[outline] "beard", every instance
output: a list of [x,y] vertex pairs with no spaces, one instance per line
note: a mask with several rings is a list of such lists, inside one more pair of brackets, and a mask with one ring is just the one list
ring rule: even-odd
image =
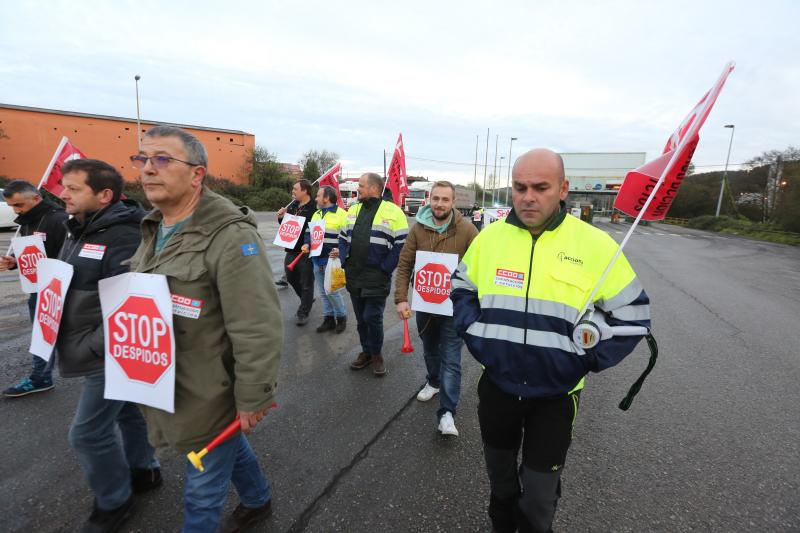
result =
[[452,210],[445,211],[443,215],[442,216],[438,216],[435,210],[432,209],[431,212],[434,219],[440,222],[444,222],[448,220],[450,218]]

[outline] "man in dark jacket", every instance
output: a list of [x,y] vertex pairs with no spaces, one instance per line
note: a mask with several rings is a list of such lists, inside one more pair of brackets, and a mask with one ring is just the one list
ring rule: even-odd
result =
[[[160,467],[148,442],[146,424],[137,406],[129,402],[104,399],[104,339],[102,314],[98,288],[98,281],[129,271],[122,263],[131,257],[139,244],[140,234],[139,224],[145,213],[137,203],[120,199],[124,179],[113,166],[91,158],[69,161],[62,169],[64,191],[60,194],[68,213],[74,216],[67,223],[68,235],[57,258],[73,266],[74,272],[66,297],[55,350],[60,372],[63,377],[84,377],[84,386],[69,433],[69,441],[76,453],[94,495],[94,508],[82,531],[89,532],[114,531],[129,516],[133,502],[133,492],[143,492],[161,484]],[[116,433],[117,425],[124,441],[124,447]]]
[[[62,207],[48,200],[43,199],[37,188],[29,182],[22,180],[14,180],[6,185],[2,193],[8,205],[12,207],[18,216],[15,221],[20,227],[19,233],[22,237],[36,235],[42,236],[47,257],[56,258],[67,232],[64,224],[68,218]],[[7,397],[20,397],[30,394],[53,389],[52,372],[52,364],[34,355],[31,375],[21,380],[18,384],[4,390],[3,395]],[[0,256],[0,271],[16,268],[16,259],[12,256]],[[31,320],[33,320],[37,294],[33,293],[29,295],[28,306]]]
[[284,214],[288,214],[305,217],[305,221],[299,238],[294,248],[285,250],[284,266],[287,281],[291,285],[301,302],[296,314],[296,324],[301,326],[306,324],[314,299],[314,275],[312,262],[307,253],[299,259],[292,270],[288,270],[288,265],[292,263],[301,252],[304,241],[302,236],[306,233],[310,221],[316,209],[316,204],[312,198],[312,184],[307,180],[302,179],[295,183],[292,190],[293,202],[286,208],[282,208],[277,212],[279,224],[283,220]]

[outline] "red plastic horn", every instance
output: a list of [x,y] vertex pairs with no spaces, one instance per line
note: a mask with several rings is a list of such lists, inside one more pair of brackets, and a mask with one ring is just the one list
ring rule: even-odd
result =
[[296,265],[306,252],[302,251],[287,267],[288,271],[293,271]]
[[[190,452],[187,454],[187,458],[200,472],[204,472],[204,468],[202,462],[202,458],[209,453],[215,448],[227,440],[241,430],[241,422],[238,414],[233,422],[232,422],[199,452]],[[272,404],[269,408],[276,408],[278,404]]]
[[403,345],[401,349],[401,353],[411,353],[414,351],[410,339],[409,331],[408,318],[404,319],[404,341]]

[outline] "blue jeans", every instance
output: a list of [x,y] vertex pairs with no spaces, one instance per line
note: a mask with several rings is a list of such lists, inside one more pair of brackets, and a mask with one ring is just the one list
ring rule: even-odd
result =
[[439,395],[440,407],[437,413],[437,418],[441,416],[448,411],[455,415],[460,395],[461,365],[461,351],[463,344],[463,339],[456,333],[452,317],[416,311],[416,318],[419,335],[423,343],[424,356],[427,370],[427,382],[432,386],[440,389]]
[[376,355],[381,353],[384,338],[383,321],[383,317],[386,300],[386,296],[368,297],[361,297],[351,292],[350,295],[354,312],[357,322],[357,329],[363,351],[370,355]]
[[[38,356],[32,355],[32,369],[30,378],[34,385],[50,385],[52,382],[52,369],[55,358],[51,356],[50,360],[46,361]],[[29,314],[32,323],[34,319],[36,303],[38,294],[34,293],[29,296],[28,302]]]
[[232,482],[244,507],[253,508],[264,506],[272,498],[272,490],[246,437],[242,434],[238,433],[208,453],[202,460],[205,471],[201,473],[187,459],[186,464],[186,479],[184,493],[184,533],[207,532],[216,532],[219,527],[222,512],[228,493],[229,484]]
[[[76,412],[69,431],[69,441],[77,456],[99,508],[103,510],[115,509],[125,503],[131,495],[131,468],[146,469],[160,467],[154,455],[154,448],[148,443],[146,423],[135,403],[113,400],[107,400],[103,398],[105,384],[104,373],[86,376]],[[116,432],[118,425],[122,438],[121,444]]]
[[323,304],[323,313],[325,317],[329,317],[342,318],[346,317],[346,308],[343,297],[344,288],[329,294],[325,294],[324,281],[324,273],[325,267],[314,266],[314,276],[316,286]]

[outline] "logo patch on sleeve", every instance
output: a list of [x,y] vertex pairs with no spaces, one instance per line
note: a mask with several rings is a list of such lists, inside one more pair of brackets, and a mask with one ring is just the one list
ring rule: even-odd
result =
[[259,252],[258,244],[255,242],[250,243],[241,245],[242,256],[248,256],[257,255]]
[[524,289],[524,283],[525,273],[513,271],[497,268],[493,284],[518,289]]
[[173,314],[187,318],[198,319],[202,311],[204,301],[190,298],[176,294],[172,294],[171,297],[173,305]]

